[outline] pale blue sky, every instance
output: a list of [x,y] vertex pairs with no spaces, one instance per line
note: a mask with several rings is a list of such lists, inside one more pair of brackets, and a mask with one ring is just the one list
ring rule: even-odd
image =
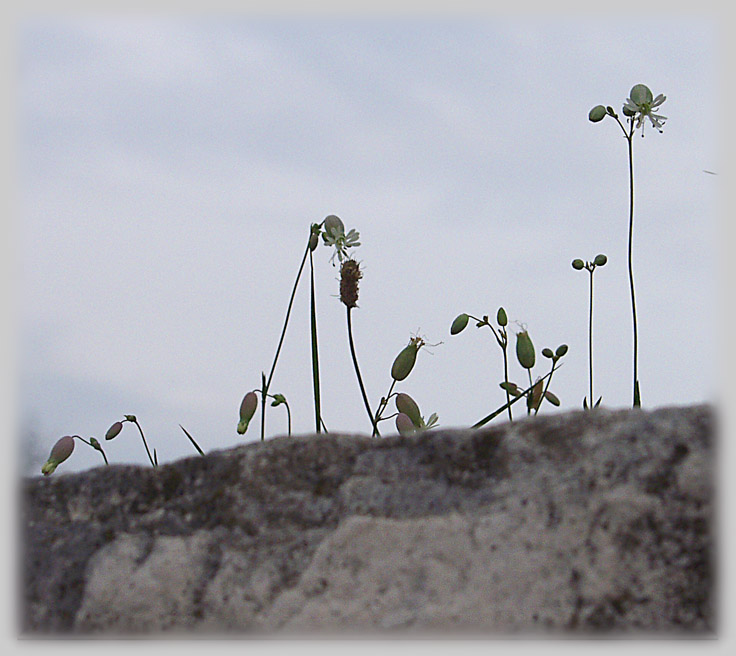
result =
[[[245,16],[136,18],[74,16],[31,19],[18,25],[17,98],[20,422],[22,439],[32,430],[42,452],[30,471],[38,471],[54,441],[65,433],[99,437],[125,413],[136,414],[162,462],[196,453],[177,425],[183,423],[207,452],[259,437],[258,419],[243,438],[236,433],[240,400],[270,367],[310,224],[334,213],[362,234],[356,255],[365,270],[353,327],[364,379],[374,407],[389,387],[391,361],[417,330],[438,347],[420,351],[415,371],[397,390],[411,393],[426,416],[437,411],[442,426],[467,426],[503,403],[501,351],[486,328],[449,337],[449,325],[459,312],[494,315],[499,305],[527,327],[538,351],[565,343],[571,348],[551,386],[565,409],[579,408],[588,388],[587,331],[588,274],[571,269],[570,260],[606,253],[610,263],[595,272],[595,392],[608,407],[626,407],[631,401],[631,320],[626,258],[628,203],[626,142],[614,120],[590,124],[587,111],[598,103],[620,109],[634,83],[645,83],[668,98],[660,111],[669,118],[661,135],[650,127],[635,142],[636,186],[635,261],[643,406],[695,403],[716,398],[715,327],[717,200],[722,177],[702,173],[719,169],[717,37],[716,23],[691,17],[617,22],[609,17],[430,19],[380,20],[256,20]],[[322,245],[315,253],[324,420],[331,431],[370,431],[349,356],[343,308],[329,250]],[[294,433],[313,431],[307,278],[303,279],[271,391],[284,393],[292,406]],[[135,428],[129,425],[114,442],[104,444],[111,462],[147,463],[147,457]],[[81,443],[62,471],[85,469],[103,461]],[[283,408],[268,409],[268,435],[284,433],[287,425]],[[514,360],[511,379],[525,381]]]

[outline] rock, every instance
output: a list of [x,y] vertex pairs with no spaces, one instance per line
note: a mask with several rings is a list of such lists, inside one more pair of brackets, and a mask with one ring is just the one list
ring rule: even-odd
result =
[[655,409],[577,411],[529,418],[482,429],[438,429],[416,435],[381,438],[330,434],[275,438],[151,468],[113,465],[78,473],[26,479],[22,481],[22,531],[21,632],[26,635],[65,634],[344,634],[380,633],[486,635],[715,635],[714,474],[715,411],[709,405]]

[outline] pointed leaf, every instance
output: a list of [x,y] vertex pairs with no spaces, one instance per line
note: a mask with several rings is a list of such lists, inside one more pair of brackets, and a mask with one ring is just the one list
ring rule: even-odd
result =
[[597,408],[600,404],[602,399],[602,395],[596,402],[594,407]]

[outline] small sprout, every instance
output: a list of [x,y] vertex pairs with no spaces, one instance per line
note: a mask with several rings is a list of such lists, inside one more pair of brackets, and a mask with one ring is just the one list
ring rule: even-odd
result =
[[282,404],[286,403],[286,401],[285,397],[281,394],[274,394],[272,398],[273,398],[273,400],[271,404],[272,407],[276,407]]
[[249,423],[255,413],[257,407],[258,401],[255,391],[249,391],[244,397],[241,403],[240,410],[240,420],[237,427],[238,434],[244,434],[246,431]]
[[408,416],[416,428],[422,427],[423,423],[419,407],[413,399],[407,394],[403,393],[399,393],[396,397],[395,401],[397,410],[402,414]]
[[504,327],[508,324],[508,319],[504,307],[499,307],[497,314],[497,322],[499,326]]
[[459,333],[464,330],[468,323],[469,319],[469,314],[462,313],[456,317],[451,326],[450,331],[450,335],[455,335]]
[[407,435],[415,432],[417,429],[412,421],[409,416],[403,413],[399,412],[396,417],[395,421],[397,430],[402,435]]
[[583,261],[584,260],[577,258],[572,261],[572,267],[577,270],[582,270],[585,266]]
[[515,383],[509,382],[503,382],[498,385],[506,391],[515,396],[518,396],[522,394],[522,392]]
[[58,440],[52,448],[48,459],[41,469],[43,475],[49,475],[53,473],[58,465],[64,461],[70,456],[74,449],[74,438],[71,436],[64,436]]
[[607,256],[604,254],[598,254],[594,259],[594,264],[597,266],[604,266],[607,262]]
[[551,349],[545,347],[542,351],[542,355],[547,358],[551,359],[555,356],[554,355]]
[[525,330],[517,334],[516,351],[518,360],[522,367],[526,369],[532,369],[535,364],[535,352],[533,344],[528,332]]
[[592,122],[598,122],[602,120],[606,116],[607,112],[606,108],[602,105],[598,105],[590,110],[589,115],[589,120]]
[[107,431],[105,435],[105,440],[111,440],[115,438],[121,431],[123,427],[122,422],[118,421],[113,423]]
[[557,347],[555,354],[557,358],[559,358],[563,357],[568,351],[568,346],[567,344],[563,344]]

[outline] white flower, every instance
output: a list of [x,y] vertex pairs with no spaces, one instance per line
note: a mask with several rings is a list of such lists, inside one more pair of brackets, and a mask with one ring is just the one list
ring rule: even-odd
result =
[[336,249],[330,260],[334,264],[334,258],[336,254],[340,262],[348,257],[347,249],[360,246],[359,238],[359,232],[354,229],[349,230],[345,235],[343,222],[337,217],[332,215],[325,219],[324,225],[325,229],[322,235],[324,243],[328,246],[332,246]]
[[667,97],[660,93],[655,99],[649,88],[645,85],[641,84],[637,84],[631,90],[630,95],[623,107],[624,114],[637,120],[636,128],[642,127],[642,137],[644,133],[643,127],[645,118],[649,118],[654,128],[661,133],[666,117],[652,111],[662,105]]

